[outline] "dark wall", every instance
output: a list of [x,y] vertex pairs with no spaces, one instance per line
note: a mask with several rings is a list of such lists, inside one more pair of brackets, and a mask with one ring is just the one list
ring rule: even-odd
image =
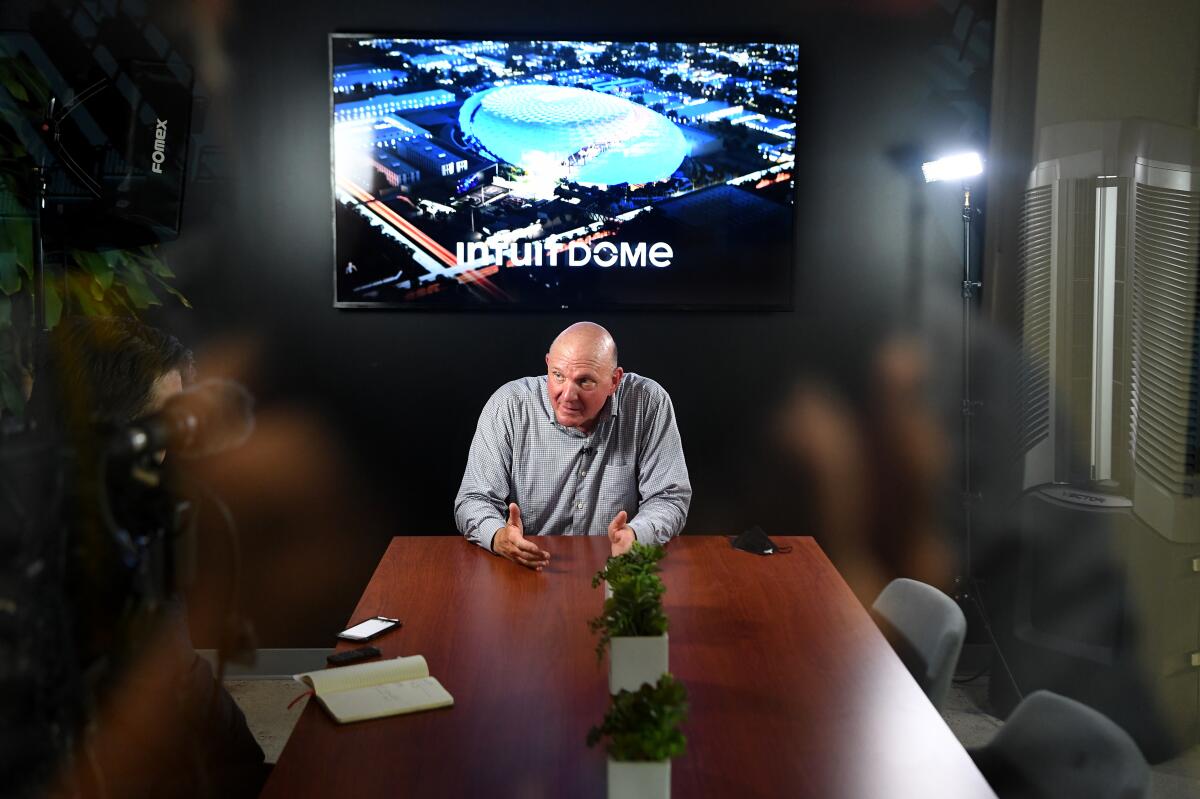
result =
[[[263,493],[288,495],[288,488],[245,491],[230,502],[254,521],[242,532],[248,572],[272,576],[245,589],[266,646],[320,645],[347,615],[390,535],[453,533],[452,503],[478,412],[490,393],[507,379],[540,372],[547,344],[576,314],[338,311],[333,309],[327,37],[330,31],[460,32],[467,35],[560,33],[567,36],[797,38],[802,44],[795,309],[770,313],[610,313],[589,315],[615,333],[625,368],[661,381],[674,399],[695,493],[687,533],[730,533],[764,521],[772,533],[808,533],[798,495],[748,490],[772,478],[754,443],[755,434],[800,371],[822,375],[861,401],[868,358],[881,337],[907,316],[957,291],[960,245],[955,189],[919,183],[920,155],[967,136],[982,140],[990,85],[991,10],[984,4],[953,15],[938,2],[870,3],[851,14],[835,3],[807,8],[765,0],[602,4],[495,2],[420,3],[303,1],[285,4],[234,4],[227,19],[204,16],[217,4],[172,4],[149,18],[199,70],[196,146],[210,149],[189,190],[185,233],[165,249],[193,311],[170,310],[158,316],[197,348],[203,364],[239,375],[259,394],[265,435],[277,429],[323,442],[309,449],[284,446],[227,466],[244,488],[243,468],[258,476],[300,470],[300,458],[321,459],[310,471],[352,491],[353,514],[330,513],[323,537],[307,532],[304,547],[322,562],[303,612],[271,595],[299,533],[286,513],[258,519],[253,506]],[[303,508],[312,491],[293,498]]]

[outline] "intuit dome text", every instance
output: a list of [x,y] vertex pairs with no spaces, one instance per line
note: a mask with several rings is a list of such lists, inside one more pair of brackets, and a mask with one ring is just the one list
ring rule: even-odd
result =
[[542,242],[492,243],[473,242],[469,243],[458,242],[456,246],[456,255],[459,262],[466,264],[499,264],[511,266],[568,266],[572,267],[593,266],[602,268],[619,267],[646,267],[665,268],[671,265],[674,255],[672,247],[663,241],[654,243],[602,242],[594,244],[573,243],[564,247],[561,243]]

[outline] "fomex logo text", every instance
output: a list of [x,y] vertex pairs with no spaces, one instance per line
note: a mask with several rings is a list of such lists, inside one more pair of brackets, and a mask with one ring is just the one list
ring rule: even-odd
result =
[[578,267],[592,265],[603,268],[616,267],[646,267],[665,268],[671,265],[674,254],[671,246],[664,242],[601,242],[593,244],[574,242],[564,247],[561,243],[544,242],[468,243],[456,243],[456,255],[459,263],[490,263],[515,267],[527,266],[565,266]]
[[151,159],[153,163],[151,168],[152,172],[159,174],[163,173],[162,166],[165,161],[165,141],[167,133],[168,120],[158,119],[156,121],[155,137]]

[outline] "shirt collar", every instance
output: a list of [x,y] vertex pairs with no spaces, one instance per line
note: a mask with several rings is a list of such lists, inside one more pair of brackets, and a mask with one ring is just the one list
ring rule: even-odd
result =
[[618,385],[616,391],[606,400],[611,408],[611,416],[618,416],[619,414],[620,398],[626,382],[623,376],[622,379]]

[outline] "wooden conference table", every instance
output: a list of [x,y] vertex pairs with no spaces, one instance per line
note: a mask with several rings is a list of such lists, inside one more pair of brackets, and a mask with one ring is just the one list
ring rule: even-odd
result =
[[[456,699],[453,708],[337,726],[315,700],[308,703],[263,793],[263,797],[604,797],[606,753],[584,744],[589,727],[600,722],[607,708],[607,663],[598,663],[587,621],[598,613],[604,598],[589,582],[609,554],[607,537],[546,537],[536,542],[552,554],[549,569],[532,573],[455,537],[398,537],[391,541],[350,621],[378,615],[402,618],[404,626],[373,641],[387,657],[422,653],[434,675]],[[687,753],[671,762],[673,797],[794,797],[870,799],[995,797],[981,775],[813,538],[775,538],[794,547],[791,553],[764,557],[733,550],[725,536],[684,536],[672,542],[662,563],[670,628],[670,668],[688,689]]]

